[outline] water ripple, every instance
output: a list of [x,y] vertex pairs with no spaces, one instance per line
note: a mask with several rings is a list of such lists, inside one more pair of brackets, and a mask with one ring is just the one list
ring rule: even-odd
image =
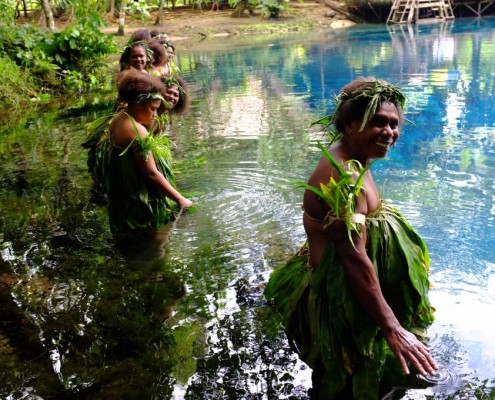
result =
[[460,381],[460,377],[455,370],[451,369],[447,366],[439,366],[439,368],[436,372],[435,376],[431,375],[423,376],[419,374],[415,375],[418,379],[431,384],[438,385],[438,386],[443,385],[448,388],[449,387],[457,387]]

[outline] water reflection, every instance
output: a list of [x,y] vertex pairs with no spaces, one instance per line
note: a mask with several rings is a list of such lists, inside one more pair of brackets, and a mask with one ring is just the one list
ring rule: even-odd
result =
[[493,19],[476,20],[457,20],[451,25],[418,25],[392,34],[384,25],[292,37],[258,43],[246,37],[239,46],[180,49],[177,62],[194,91],[191,112],[176,125],[171,137],[176,145],[177,175],[181,189],[191,191],[199,212],[183,214],[174,226],[168,226],[159,240],[150,240],[148,249],[127,247],[119,250],[110,234],[105,207],[91,200],[91,181],[86,168],[86,153],[80,147],[88,123],[109,110],[87,109],[62,116],[46,114],[0,134],[0,256],[0,297],[2,313],[0,332],[0,389],[1,397],[84,398],[140,398],[217,399],[221,398],[306,399],[312,372],[290,351],[276,317],[261,295],[270,271],[294,252],[304,238],[300,209],[301,193],[291,182],[306,178],[320,156],[316,141],[326,139],[321,133],[307,129],[311,122],[332,109],[331,96],[345,83],[359,75],[375,75],[404,87],[409,100],[406,112],[410,120],[389,160],[376,163],[374,175],[385,196],[397,207],[426,240],[431,252],[432,303],[438,311],[431,333],[433,351],[443,366],[440,384],[411,379],[410,387],[393,389],[392,398],[493,398],[495,367],[494,343],[488,323],[495,310],[494,285],[495,166],[494,67]]

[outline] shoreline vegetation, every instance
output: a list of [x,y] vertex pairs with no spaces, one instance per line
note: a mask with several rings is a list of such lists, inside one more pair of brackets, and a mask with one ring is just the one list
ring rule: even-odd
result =
[[[211,3],[206,3],[201,10],[190,6],[181,6],[163,12],[160,25],[155,24],[157,11],[151,12],[146,17],[126,16],[123,35],[119,35],[119,17],[91,15],[76,20],[63,14],[54,18],[55,28],[52,32],[43,27],[43,21],[39,15],[28,18],[17,18],[14,27],[0,20],[0,62],[2,79],[0,83],[0,124],[3,128],[14,125],[36,113],[60,110],[86,102],[83,98],[95,98],[114,90],[111,77],[114,73],[116,59],[132,34],[139,28],[156,29],[167,34],[170,39],[184,49],[196,46],[228,46],[229,38],[242,36],[260,39],[295,32],[319,31],[345,28],[356,24],[346,15],[345,4],[342,0],[308,0],[304,1],[290,0],[288,11],[282,13],[276,18],[269,18],[257,9],[245,12],[239,17],[234,17],[232,8],[222,2],[219,11],[210,11]],[[25,109],[30,109],[30,114],[26,116]]]
[[[269,18],[264,16],[258,11],[246,12],[240,17],[232,17],[233,10],[225,7],[213,12],[206,9],[199,10],[188,7],[179,7],[164,14],[161,25],[154,25],[156,19],[154,15],[144,21],[136,20],[126,21],[125,36],[129,36],[136,30],[140,28],[157,29],[166,32],[174,42],[180,41],[189,45],[193,42],[208,39],[219,39],[232,36],[247,35],[260,35],[281,34],[300,31],[336,29],[346,28],[356,23],[349,18],[350,14],[345,11],[345,3],[337,1],[327,2],[329,5],[313,0],[301,2],[294,0],[290,2],[290,11],[281,15],[277,18]],[[106,33],[116,34],[118,27],[118,23],[114,18],[107,20],[108,26],[101,30]]]

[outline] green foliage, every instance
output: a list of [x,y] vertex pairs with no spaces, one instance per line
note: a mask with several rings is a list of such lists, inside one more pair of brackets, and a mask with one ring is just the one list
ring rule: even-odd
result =
[[86,18],[95,13],[103,13],[105,10],[105,2],[98,0],[86,0],[82,1],[78,0],[60,0],[52,3],[53,7],[57,14],[61,14],[66,13],[75,14],[76,19]]
[[250,8],[255,8],[257,7],[259,3],[258,0],[228,0],[230,7],[235,8],[236,8],[242,5],[247,9]]
[[16,59],[19,52],[26,51],[32,51],[38,41],[45,37],[45,36],[41,30],[31,25],[24,25],[13,29],[11,26],[4,24],[0,24],[0,54],[6,56],[19,63]]
[[106,57],[110,54],[115,53],[117,49],[112,37],[102,34],[98,28],[105,25],[98,14],[93,14],[86,18],[82,19],[75,25],[67,27],[64,31],[53,33],[42,45],[43,50],[53,59],[55,63],[65,70],[75,70],[80,72],[84,75],[90,74],[103,64]]
[[346,223],[349,239],[354,246],[352,232],[361,233],[361,223],[353,220],[353,215],[355,210],[356,202],[363,188],[363,180],[366,172],[372,164],[372,162],[364,167],[356,160],[349,160],[343,165],[339,164],[322,143],[317,143],[323,154],[323,155],[337,172],[339,177],[338,182],[331,176],[327,184],[320,183],[320,189],[302,182],[298,182],[299,186],[312,191],[325,201],[333,213],[327,215],[324,222],[327,227],[336,220],[341,220]]
[[53,60],[40,48],[39,44],[48,34],[33,26],[26,25],[13,29],[4,25],[0,25],[0,56],[8,57],[19,66],[24,67],[23,75],[30,75],[38,81],[49,82],[53,83],[55,78],[55,72],[59,67],[53,63]]
[[255,8],[260,10],[263,16],[272,18],[276,18],[282,13],[287,13],[291,11],[291,8],[288,0],[229,0],[229,5],[233,8],[242,7],[245,9],[253,9]]
[[2,11],[0,14],[0,23],[12,23],[15,17],[15,8],[12,1],[6,0],[0,0],[0,8]]
[[1,109],[15,108],[27,98],[32,97],[35,92],[35,86],[29,75],[27,76],[15,62],[8,58],[4,57],[0,57],[0,104],[2,105]]
[[93,74],[88,74],[85,78],[79,71],[69,70],[65,72],[64,82],[67,88],[72,91],[82,92],[96,89],[100,86],[100,82],[98,78]]
[[273,18],[277,18],[281,13],[285,13],[290,11],[289,1],[285,0],[261,0],[257,7],[261,12],[263,16]]
[[147,18],[151,17],[150,9],[154,8],[154,6],[152,6],[148,5],[149,1],[145,0],[138,0],[137,2],[135,1],[130,2],[128,5],[127,11],[135,18],[139,17],[144,22]]
[[[92,14],[60,32],[52,33],[30,25],[15,27],[0,23],[0,56],[2,68],[2,74],[6,76],[0,86],[8,82],[6,90],[1,92],[9,94],[0,96],[0,108],[12,106],[12,99],[16,99],[16,103],[26,97],[26,92],[30,93],[29,97],[37,99],[43,98],[43,92],[52,91],[74,91],[81,92],[101,88],[101,81],[106,80],[105,73],[100,73],[100,69],[106,66],[106,60],[109,54],[117,53],[117,49],[112,37],[101,33],[99,29],[105,24],[97,14]],[[14,76],[23,77],[17,79],[19,83],[14,83]]]

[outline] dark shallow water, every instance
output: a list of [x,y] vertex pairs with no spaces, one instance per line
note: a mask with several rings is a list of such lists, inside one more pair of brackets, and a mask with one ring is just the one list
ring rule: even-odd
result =
[[316,140],[324,140],[322,134],[308,129],[310,123],[332,109],[332,97],[342,85],[360,75],[380,77],[403,87],[408,98],[407,115],[410,121],[390,157],[375,164],[374,175],[384,197],[396,205],[427,242],[431,257],[431,300],[436,309],[436,320],[430,330],[432,350],[443,367],[434,383],[412,378],[408,388],[392,388],[386,398],[434,399],[494,398],[495,346],[492,330],[495,307],[495,205],[495,94],[495,19],[483,19],[407,27],[368,26],[319,34],[286,36],[263,41],[224,39],[226,46],[177,47],[178,63],[192,90],[194,100],[189,114],[176,123],[172,133],[179,186],[189,192],[198,206],[197,212],[185,214],[146,246],[116,247],[109,232],[106,208],[94,200],[86,167],[86,155],[80,146],[85,136],[85,126],[108,109],[101,105],[28,118],[16,127],[0,133],[0,258],[0,397],[8,399],[122,399],[307,399],[311,371],[289,350],[279,323],[260,294],[273,268],[288,258],[304,240],[300,206],[302,192],[291,183],[306,178],[319,158]]

